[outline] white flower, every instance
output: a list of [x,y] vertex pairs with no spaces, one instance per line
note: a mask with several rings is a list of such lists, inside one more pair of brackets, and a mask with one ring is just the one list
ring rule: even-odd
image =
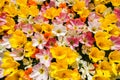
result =
[[99,19],[94,19],[93,21],[89,21],[88,23],[89,27],[88,25],[88,30],[94,33],[96,33],[99,29],[100,31],[100,27],[101,23],[97,20]]
[[24,57],[23,48],[19,48],[17,49],[13,49],[13,50],[10,55],[16,60],[22,60]]
[[34,80],[48,80],[48,71],[46,67],[42,64],[38,63],[40,64],[38,64],[33,67],[33,71],[30,75],[30,79],[31,78]]
[[50,64],[52,57],[50,54],[49,50],[44,50],[42,54],[36,54],[36,58],[40,59],[40,63],[45,65],[47,67],[51,66],[50,65]]
[[[83,61],[83,60],[80,61],[82,65],[82,68],[80,69],[80,72],[82,72],[81,77],[82,77],[82,79],[88,78],[88,80],[92,80],[92,76],[93,74],[95,74],[94,67],[92,64],[88,63],[86,61]],[[91,74],[92,74],[92,75]]]
[[38,33],[37,33],[33,36],[32,40],[33,44],[34,47],[38,46],[39,49],[43,49],[44,46],[46,42],[46,40],[45,40],[43,35]]
[[52,32],[57,36],[64,36],[66,33],[67,32],[66,27],[61,24],[54,24],[54,28]]

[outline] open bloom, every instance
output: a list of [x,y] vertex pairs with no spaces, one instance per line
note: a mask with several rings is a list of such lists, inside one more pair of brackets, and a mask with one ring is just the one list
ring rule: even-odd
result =
[[43,50],[42,53],[38,54],[40,53],[36,54],[36,58],[40,59],[40,63],[46,65],[44,66],[49,67],[51,62],[52,56],[50,54],[49,50]]
[[87,33],[83,33],[82,36],[81,34],[79,39],[80,43],[87,45],[85,46],[92,46],[95,40],[94,37],[93,37],[91,32],[85,32]]
[[32,78],[36,80],[47,80],[48,78],[48,71],[46,67],[42,64],[38,63],[37,65],[33,66],[33,71],[30,75],[30,78]]
[[89,57],[95,62],[96,62],[103,59],[105,55],[105,52],[104,51],[100,51],[97,47],[92,47],[91,50],[90,54],[89,52]]
[[120,52],[116,50],[112,52],[109,54],[109,60],[112,62],[118,62],[119,64],[120,60],[120,58],[119,58],[120,56]]
[[46,42],[46,40],[45,40],[43,35],[38,33],[35,33],[35,34],[32,39],[33,44],[31,44],[35,47],[38,47],[39,49],[43,49],[44,46]]
[[65,26],[61,24],[55,24],[53,30],[52,31],[55,35],[60,36],[64,36],[66,34],[67,30]]
[[20,30],[16,30],[13,34],[11,38],[10,36],[9,42],[10,40],[11,47],[16,48],[18,48],[23,47],[23,46],[27,41],[26,35]]

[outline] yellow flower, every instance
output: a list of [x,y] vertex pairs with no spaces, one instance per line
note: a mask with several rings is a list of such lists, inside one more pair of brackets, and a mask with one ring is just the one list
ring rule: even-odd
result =
[[24,72],[23,70],[17,70],[15,71],[6,77],[5,80],[28,80],[24,78],[25,73]]
[[73,10],[76,12],[82,11],[85,7],[85,2],[83,1],[79,1],[77,0],[75,4],[73,6]]
[[120,64],[111,63],[112,67],[112,69],[111,67],[112,71],[116,77],[118,75],[117,72],[119,72],[119,66],[118,65]]
[[36,7],[38,6],[30,6],[29,10],[29,14],[33,16],[34,17],[38,15],[39,11],[40,10]]
[[111,41],[107,38],[110,38],[110,34],[109,34],[106,32],[98,31],[95,35],[96,44],[100,49],[105,50],[109,50],[110,49],[112,45],[112,41]]
[[96,62],[103,59],[105,55],[105,52],[104,51],[100,51],[97,47],[92,47],[90,53],[89,52],[89,57],[94,61],[92,62]]
[[66,70],[68,67],[68,63],[67,62],[63,60],[59,60],[59,61],[51,63],[51,64],[49,68],[49,72],[51,77],[54,77],[57,71],[62,70]]
[[106,61],[104,61],[100,63],[98,67],[99,68],[102,70],[110,70],[110,72],[112,68],[111,67],[110,63]]
[[95,5],[104,4],[106,4],[112,0],[94,0]]
[[101,17],[100,22],[102,23],[100,27],[104,30],[109,31],[107,30],[111,30],[111,26],[108,26],[112,24],[112,23],[116,23],[117,22],[117,18],[115,14],[111,13],[112,14],[107,14],[105,17],[105,19],[102,19]]
[[18,48],[23,47],[23,46],[27,41],[27,39],[24,33],[20,30],[16,30],[13,34],[11,38],[9,39],[10,43],[13,48]]
[[120,0],[111,0],[112,5],[115,6],[120,6]]
[[18,12],[18,16],[23,18],[27,18],[29,14],[29,7],[25,5],[21,5],[23,6],[20,6],[20,8]]
[[44,17],[50,19],[54,19],[54,17],[59,16],[60,12],[61,12],[61,8],[57,9],[53,7],[52,7],[48,9],[47,9],[45,13],[44,12]]
[[105,38],[106,39],[110,38],[110,36],[107,32],[99,31],[97,33],[96,31],[95,38],[96,40],[100,38]]
[[120,34],[120,28],[115,25],[116,24],[112,24],[109,26],[111,29],[112,30],[108,30],[108,33],[112,36],[119,36]]
[[53,28],[53,26],[52,25],[43,23],[41,26],[43,31],[46,32],[51,32]]
[[17,7],[16,5],[11,3],[12,4],[4,6],[4,10],[3,11],[8,13],[9,15],[9,16],[13,17],[17,15],[18,14]]
[[95,9],[96,13],[99,13],[97,14],[102,13],[108,8],[104,5],[102,4],[101,4],[100,4],[96,6]]
[[67,53],[66,60],[67,58],[67,63],[71,65],[72,64],[77,60],[75,59],[79,57],[77,56],[79,56],[77,52],[74,51],[69,48],[67,49]]
[[5,52],[4,55],[4,57],[2,59],[2,63],[1,68],[5,69],[4,70],[4,75],[7,75],[16,70],[20,64],[17,62],[11,57],[9,52]]
[[39,24],[33,24],[34,31],[37,32],[41,33],[43,30],[42,31],[42,26]]
[[85,2],[83,1],[75,0],[75,4],[73,6],[73,10],[78,13],[81,17],[81,18],[85,18],[89,15],[89,11],[85,6]]
[[118,64],[117,64],[116,68],[117,66],[116,72],[117,70],[118,75],[120,75],[120,63]]
[[5,0],[1,0],[0,3],[0,9],[4,6]]
[[110,80],[110,78],[104,76],[94,75],[92,79],[93,80]]
[[112,52],[109,54],[109,60],[112,62],[116,62],[120,63],[120,52],[116,50]]
[[54,77],[55,77],[56,80],[70,80],[71,78],[72,70],[59,70],[61,71],[57,71]]
[[8,35],[9,34],[13,33],[15,24],[15,20],[14,22],[13,18],[8,17],[6,18],[7,22],[5,25],[1,26],[1,27],[3,31],[7,31]]
[[53,57],[54,58],[59,59],[57,60],[63,59],[67,56],[66,49],[67,51],[67,47],[57,46],[59,47],[54,47],[50,49],[50,51]]
[[83,9],[82,11],[78,11],[78,14],[82,17],[80,18],[84,18],[88,17],[88,16],[90,12],[88,9]]
[[79,72],[77,72],[79,71],[75,69],[73,70],[71,76],[72,74],[71,78],[72,76],[72,80],[82,80]]
[[97,38],[96,40],[96,44],[100,49],[105,50],[109,50],[110,49],[112,45],[112,41],[108,39],[102,38]]
[[21,6],[22,5],[27,5],[27,0],[16,0],[16,3]]
[[31,57],[32,53],[33,55],[35,51],[35,47],[32,46],[32,42],[27,42],[25,45],[24,50],[25,52],[24,53],[25,57]]

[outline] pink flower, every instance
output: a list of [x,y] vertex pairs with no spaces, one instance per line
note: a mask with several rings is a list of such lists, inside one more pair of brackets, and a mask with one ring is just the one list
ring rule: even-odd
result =
[[55,46],[57,40],[54,38],[49,38],[49,39],[46,44],[45,47],[49,48]]
[[92,46],[95,40],[94,37],[93,37],[91,32],[85,32],[87,33],[83,33],[80,37],[79,41],[81,42],[79,43],[85,44],[87,46]]
[[86,7],[87,5],[88,7],[88,5],[91,0],[85,0]]
[[14,49],[11,53],[10,55],[16,60],[22,60],[24,56],[24,55],[23,51],[24,53],[23,48],[16,48],[18,49]]
[[120,9],[119,8],[115,8],[114,11],[114,13],[117,17],[120,22]]
[[48,19],[44,18],[41,12],[40,15],[35,17],[34,20],[35,23],[40,24],[44,22],[45,23],[49,23]]
[[1,26],[7,23],[6,18],[6,13],[1,13],[0,16],[0,26]]
[[67,40],[68,45],[72,48],[78,47],[79,43],[79,38],[77,37],[68,37]]
[[52,57],[49,51],[50,50],[43,50],[41,55],[41,53],[39,54],[40,53],[36,54],[36,58],[38,58],[39,59],[41,64],[43,64],[47,67],[49,67],[51,62]]
[[45,44],[46,44],[46,41],[43,35],[39,33],[35,33],[33,37],[32,38],[33,45],[34,47],[38,47],[39,49],[43,49]]
[[111,38],[110,38],[113,43],[113,46],[110,48],[113,50],[120,50],[120,37],[111,36]]
[[93,21],[95,19],[99,19],[99,17],[96,13],[92,12],[91,12],[88,18],[88,21]]
[[70,29],[73,30],[81,31],[81,30],[83,27],[84,23],[78,18],[74,19],[71,19],[69,24],[66,26]]
[[26,33],[27,37],[29,37],[33,35],[33,29],[32,24],[28,24],[22,22],[18,23],[15,27],[15,29],[22,29],[23,32]]
[[56,22],[54,23],[58,22],[56,23],[61,24],[59,23],[63,24],[63,22],[68,22],[70,18],[67,13],[60,13],[60,14],[57,18],[56,16],[56,20],[52,22]]

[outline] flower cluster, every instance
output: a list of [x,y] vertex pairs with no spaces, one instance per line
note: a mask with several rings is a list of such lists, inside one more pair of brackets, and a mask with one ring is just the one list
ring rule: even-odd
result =
[[120,78],[120,0],[0,0],[0,80],[116,80]]

